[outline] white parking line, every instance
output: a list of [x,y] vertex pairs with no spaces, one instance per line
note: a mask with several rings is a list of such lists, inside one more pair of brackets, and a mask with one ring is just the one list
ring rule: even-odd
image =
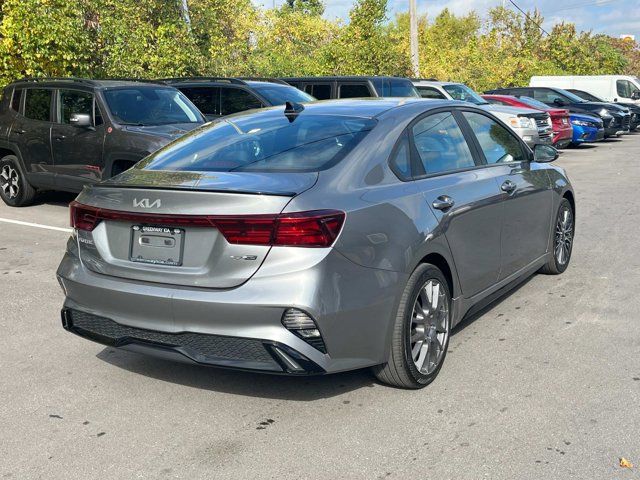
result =
[[0,222],[8,223],[13,224],[31,227],[39,228],[57,231],[65,232],[69,233],[72,232],[72,228],[65,228],[46,225],[35,223],[27,222],[16,220],[0,218]]

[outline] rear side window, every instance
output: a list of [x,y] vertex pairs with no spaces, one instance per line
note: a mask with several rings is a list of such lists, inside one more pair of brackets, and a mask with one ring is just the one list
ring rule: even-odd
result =
[[24,116],[31,119],[43,121],[50,121],[50,115],[52,95],[53,90],[39,89],[25,89],[26,94],[24,110]]
[[228,115],[243,111],[263,107],[262,103],[252,94],[244,90],[233,88],[223,88],[221,90],[221,115]]
[[446,99],[446,97],[440,92],[436,89],[431,87],[422,87],[418,86],[417,89],[419,93],[422,98],[435,99]]
[[367,85],[365,84],[342,84],[339,88],[339,98],[351,98],[370,97],[372,96]]
[[380,96],[387,97],[418,97],[419,95],[416,90],[411,81],[399,79],[383,79],[381,92],[379,92]]
[[391,168],[398,177],[403,180],[408,180],[412,178],[410,155],[410,149],[407,137],[405,133],[401,138],[394,152],[390,161]]
[[344,116],[301,114],[291,122],[282,112],[268,110],[219,121],[206,128],[196,130],[155,153],[139,164],[140,168],[153,170],[188,171],[213,171],[306,172],[322,170],[334,165],[356,146],[377,123],[374,119]]
[[70,119],[73,114],[89,114],[93,119],[93,97],[92,93],[69,90],[59,90],[58,117],[63,124],[71,124]]
[[322,100],[331,99],[331,84],[307,84],[304,90],[318,100]]
[[492,119],[484,115],[470,112],[463,112],[464,117],[468,122],[476,137],[484,154],[488,164],[515,162],[526,160],[520,143],[510,131]]
[[412,129],[414,143],[420,159],[426,173],[431,174],[439,173],[467,168],[476,166],[470,149],[456,120],[451,112],[443,112],[428,116],[417,122]]
[[220,115],[220,87],[185,87],[187,88],[179,88],[204,115]]
[[21,89],[14,89],[12,98],[11,103],[11,109],[16,112],[20,112],[20,104],[23,90]]

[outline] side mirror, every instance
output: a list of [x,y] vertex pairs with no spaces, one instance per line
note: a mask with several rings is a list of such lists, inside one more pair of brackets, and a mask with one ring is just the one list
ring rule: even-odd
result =
[[534,155],[534,162],[541,163],[549,163],[555,161],[559,156],[558,150],[551,146],[542,144],[536,144],[533,149]]
[[559,98],[555,98],[553,101],[554,104],[561,107],[566,105],[566,104],[563,100]]
[[640,90],[636,90],[632,92],[631,97],[632,100],[640,100]]
[[71,125],[84,128],[91,127],[93,126],[91,116],[88,114],[81,114],[75,113],[77,114],[72,114],[69,120]]

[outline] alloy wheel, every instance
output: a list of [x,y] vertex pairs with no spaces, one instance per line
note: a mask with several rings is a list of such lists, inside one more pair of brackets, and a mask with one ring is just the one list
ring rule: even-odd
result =
[[13,199],[17,197],[19,193],[20,189],[20,179],[18,171],[10,165],[4,165],[0,173],[0,187],[6,198]]
[[420,373],[428,375],[437,369],[443,359],[447,340],[449,335],[449,304],[445,289],[437,279],[429,279],[420,290],[419,294],[414,303],[412,313],[410,337],[411,357],[416,367]]
[[571,209],[568,207],[564,207],[559,213],[556,228],[554,250],[555,257],[559,265],[564,265],[568,262],[572,248],[573,236],[573,217]]

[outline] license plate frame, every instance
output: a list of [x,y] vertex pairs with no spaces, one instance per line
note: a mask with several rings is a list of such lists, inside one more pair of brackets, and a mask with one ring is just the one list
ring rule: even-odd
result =
[[180,228],[152,225],[133,225],[131,228],[130,253],[129,257],[130,261],[143,264],[176,267],[182,266],[183,260],[185,237],[185,230]]

